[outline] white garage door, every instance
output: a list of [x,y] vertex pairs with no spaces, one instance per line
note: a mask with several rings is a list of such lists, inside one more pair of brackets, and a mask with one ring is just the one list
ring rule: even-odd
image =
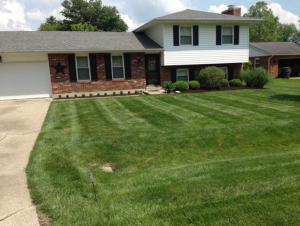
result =
[[35,98],[43,98],[52,96],[51,84],[50,77],[49,66],[48,62],[15,62],[13,63],[0,63],[0,100],[16,99]]

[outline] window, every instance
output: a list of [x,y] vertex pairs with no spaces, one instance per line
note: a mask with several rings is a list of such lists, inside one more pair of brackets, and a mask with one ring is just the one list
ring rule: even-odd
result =
[[78,81],[89,81],[90,79],[90,72],[89,68],[88,57],[86,56],[78,56],[77,59],[77,67]]
[[192,45],[192,28],[190,27],[180,27],[180,44],[183,45]]
[[220,67],[220,68],[225,74],[225,79],[228,79],[228,68],[226,67]]
[[123,61],[123,57],[121,56],[112,56],[112,71],[113,79],[124,79],[124,74]]
[[259,68],[260,64],[260,62],[259,58],[255,58],[255,68]]
[[189,82],[189,73],[188,69],[177,69],[177,81],[182,81]]
[[233,42],[233,31],[232,27],[223,27],[222,36],[222,44],[232,44]]

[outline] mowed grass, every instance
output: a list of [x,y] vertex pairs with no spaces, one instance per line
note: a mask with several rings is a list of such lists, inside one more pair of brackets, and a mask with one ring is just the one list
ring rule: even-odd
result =
[[[51,220],[51,225],[299,225],[300,219],[300,80],[276,80],[264,90],[246,90],[190,94],[149,96],[61,101],[52,102],[41,132],[34,146],[27,169],[29,185],[34,202],[38,204],[41,211],[47,214]],[[93,188],[87,176],[87,171],[91,171],[96,181],[97,203],[94,199]],[[102,171],[100,167],[108,163],[113,167],[115,173],[107,173]]]

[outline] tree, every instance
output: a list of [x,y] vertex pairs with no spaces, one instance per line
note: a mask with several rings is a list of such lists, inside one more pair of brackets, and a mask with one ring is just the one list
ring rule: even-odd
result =
[[89,25],[86,24],[88,23],[81,24],[83,23],[81,23],[77,24],[71,25],[71,30],[74,31],[79,31],[92,32],[97,31],[97,28],[92,26],[91,24]]
[[280,33],[280,29],[281,25],[279,21],[279,18],[274,15],[271,9],[268,9],[267,5],[268,4],[263,1],[258,1],[255,6],[251,6],[248,14],[244,14],[244,17],[249,17],[261,19],[264,19],[265,21],[261,23],[255,24],[250,26],[250,42],[274,42],[281,41]]
[[281,29],[280,27],[281,33],[281,41],[283,42],[287,42],[294,41],[299,38],[299,32],[295,24],[291,23],[289,24],[281,24]]
[[41,24],[39,28],[38,27],[38,31],[62,31],[63,29],[62,25],[62,21],[58,20],[55,20],[57,19],[53,16],[48,17],[50,18],[46,18],[46,22]]

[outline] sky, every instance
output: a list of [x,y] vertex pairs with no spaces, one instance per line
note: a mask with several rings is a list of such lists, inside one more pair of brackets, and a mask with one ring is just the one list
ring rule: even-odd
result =
[[[209,12],[219,13],[227,8],[227,5],[234,5],[242,8],[242,14],[247,13],[247,12],[251,6],[256,4],[257,0],[216,0],[212,1],[202,0],[102,0],[103,5],[112,6],[116,6],[122,19],[128,24],[130,31],[143,24],[157,17],[180,11],[187,9],[191,9]],[[41,23],[45,22],[46,17],[53,15],[58,19],[64,19],[60,12],[62,9],[61,4],[64,0],[0,0],[0,31],[38,30],[37,29]],[[298,22],[300,19],[300,0],[265,0],[275,15],[279,17],[281,23],[293,23],[300,29]]]

